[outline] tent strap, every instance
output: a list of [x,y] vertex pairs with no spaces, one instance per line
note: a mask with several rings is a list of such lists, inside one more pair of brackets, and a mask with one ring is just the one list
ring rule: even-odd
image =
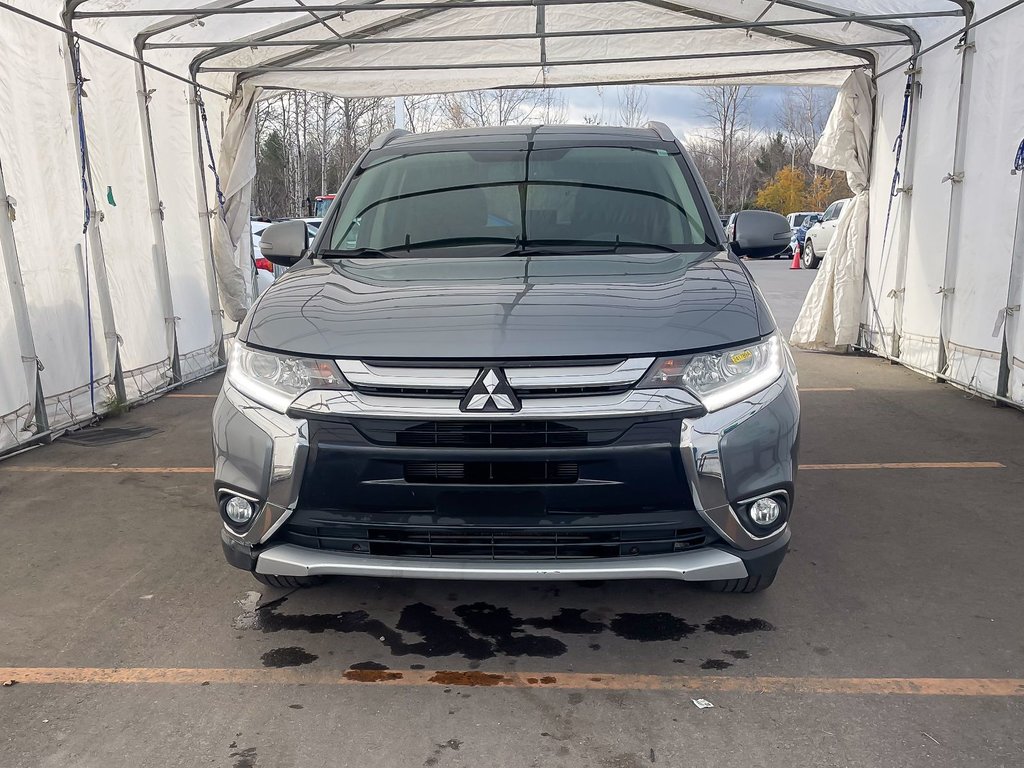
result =
[[201,90],[196,88],[196,102],[199,109],[201,121],[210,162],[208,166],[213,173],[215,185],[215,191],[218,202],[221,218],[224,219],[225,215],[225,197],[222,190],[219,174],[216,167],[216,163],[204,100],[203,99]]
[[900,163],[903,147],[905,130],[907,125],[912,99],[915,71],[912,66],[907,75],[900,127],[892,149],[895,154],[894,167],[881,246],[882,252],[884,252],[891,216],[893,202],[899,193],[898,186],[901,178]]

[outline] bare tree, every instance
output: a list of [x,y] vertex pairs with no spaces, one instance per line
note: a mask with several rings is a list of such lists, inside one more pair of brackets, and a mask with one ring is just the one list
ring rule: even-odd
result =
[[545,88],[539,93],[538,106],[541,113],[543,123],[548,125],[563,124],[568,121],[568,102],[560,89]]
[[265,216],[305,216],[314,197],[337,190],[343,177],[371,140],[394,125],[393,100],[380,98],[348,99],[304,92],[289,92],[259,104],[257,112],[257,177],[253,201],[254,213]]
[[720,210],[728,211],[749,200],[740,194],[749,193],[744,187],[753,182],[752,178],[748,180],[737,172],[743,158],[757,142],[757,134],[751,129],[750,110],[753,94],[751,87],[735,85],[701,87],[699,91],[704,99],[702,114],[712,124],[702,136],[705,152],[715,161],[707,170],[718,171],[712,174],[705,173],[704,178],[711,183],[712,193]]
[[406,129],[414,133],[428,132],[442,127],[442,116],[440,106],[440,97],[432,95],[421,95],[417,96],[407,96],[402,99],[402,107],[404,111],[404,123]]
[[440,108],[446,124],[452,128],[481,127],[491,125],[513,125],[522,124],[530,121],[538,107],[537,92],[529,89],[492,89],[448,94],[441,97]]
[[622,126],[631,127],[644,127],[648,121],[647,107],[648,103],[648,96],[644,87],[636,85],[622,86],[619,91],[619,115]]
[[795,87],[787,89],[777,110],[776,121],[788,139],[791,150],[790,163],[807,171],[814,176],[821,171],[811,165],[810,158],[824,129],[835,95],[834,88]]

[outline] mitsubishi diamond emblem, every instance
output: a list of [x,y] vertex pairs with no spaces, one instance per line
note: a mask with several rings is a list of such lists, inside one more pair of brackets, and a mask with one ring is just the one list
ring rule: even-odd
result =
[[503,371],[497,368],[483,368],[460,404],[460,410],[465,411],[482,411],[486,412],[501,411],[518,411],[521,407],[521,403],[510,386]]

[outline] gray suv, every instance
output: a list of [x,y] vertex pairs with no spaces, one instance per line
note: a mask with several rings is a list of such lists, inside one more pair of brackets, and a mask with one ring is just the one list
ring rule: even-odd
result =
[[696,582],[716,591],[755,592],[770,585],[788,547],[800,413],[793,359],[741,257],[773,254],[790,239],[789,223],[778,214],[747,210],[736,217],[734,241],[726,241],[719,217],[684,148],[662,124],[643,129],[553,126],[497,128],[413,135],[397,131],[375,141],[352,170],[312,243],[303,222],[276,223],[262,233],[263,256],[292,268],[262,295],[239,328],[214,416],[215,490],[227,560],[273,586],[303,586],[330,575],[515,580],[668,578]]

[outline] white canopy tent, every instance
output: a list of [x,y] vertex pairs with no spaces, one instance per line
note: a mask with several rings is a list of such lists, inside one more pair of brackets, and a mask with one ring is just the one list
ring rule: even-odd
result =
[[[8,450],[210,372],[223,362],[223,339],[251,302],[248,220],[254,163],[254,100],[276,88],[308,89],[348,96],[410,95],[484,88],[629,83],[742,83],[842,85],[853,71],[873,104],[859,108],[873,118],[867,155],[859,157],[866,204],[856,227],[829,256],[834,267],[820,272],[816,317],[834,309],[837,276],[843,276],[842,313],[833,313],[834,334],[816,337],[818,346],[843,346],[850,342],[1009,403],[1024,404],[1024,335],[1017,331],[1024,267],[1020,177],[1008,173],[1024,129],[1022,0],[848,0],[848,5],[800,0],[245,0],[0,0],[0,349],[0,451]],[[864,282],[850,292],[850,268]]]

